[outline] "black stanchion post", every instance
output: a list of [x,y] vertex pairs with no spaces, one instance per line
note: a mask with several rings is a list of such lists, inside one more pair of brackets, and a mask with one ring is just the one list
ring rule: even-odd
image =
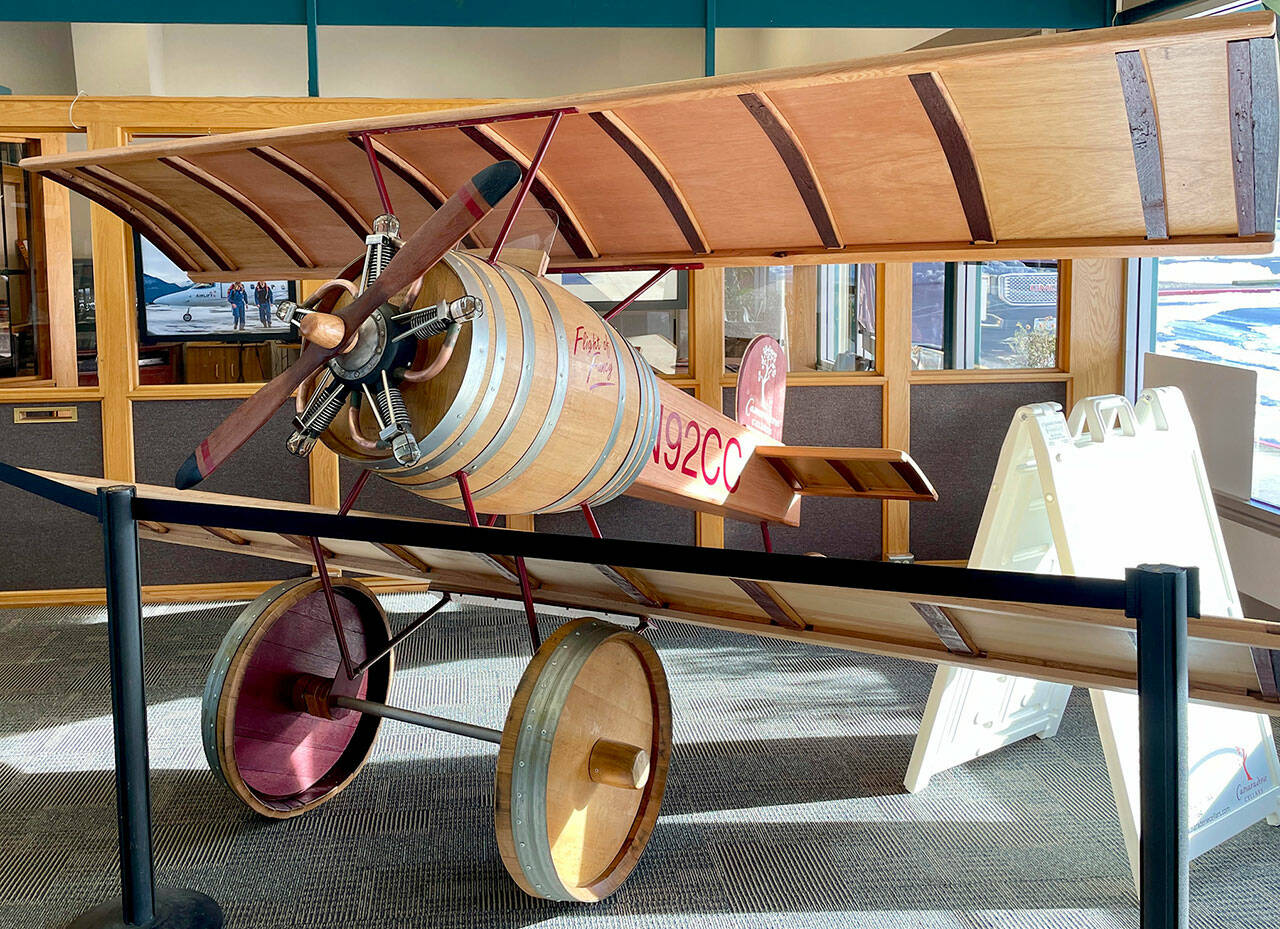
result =
[[1140,855],[1141,929],[1188,929],[1189,858],[1187,714],[1188,689],[1187,614],[1198,615],[1197,571],[1165,565],[1144,565],[1126,572],[1127,592],[1126,615],[1137,619],[1141,817]]
[[132,512],[135,489],[128,485],[101,488],[98,493],[103,534],[116,777],[116,790],[122,895],[97,906],[74,921],[71,929],[110,927],[158,927],[174,929],[219,929],[223,924],[221,910],[213,899],[195,891],[163,888],[157,892],[154,883],[152,839],[150,821],[149,761],[143,667],[143,637],[137,525]]

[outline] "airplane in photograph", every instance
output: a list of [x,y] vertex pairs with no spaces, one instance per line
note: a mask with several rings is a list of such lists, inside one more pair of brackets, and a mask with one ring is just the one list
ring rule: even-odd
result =
[[[148,301],[148,307],[158,307],[187,309],[196,308],[230,308],[230,302],[226,295],[231,283],[193,283],[182,289],[158,296]],[[289,287],[287,282],[281,281],[268,282],[271,288],[273,305],[289,299]],[[247,290],[252,291],[255,281],[244,282]]]

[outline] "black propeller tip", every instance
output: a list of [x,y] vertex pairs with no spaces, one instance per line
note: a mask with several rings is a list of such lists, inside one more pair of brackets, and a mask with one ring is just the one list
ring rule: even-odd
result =
[[510,160],[505,160],[486,167],[471,179],[480,194],[490,206],[495,205],[521,181],[524,172],[517,163]]
[[184,490],[194,487],[204,479],[199,470],[195,454],[193,452],[184,462],[179,469],[175,478],[174,484],[177,489]]

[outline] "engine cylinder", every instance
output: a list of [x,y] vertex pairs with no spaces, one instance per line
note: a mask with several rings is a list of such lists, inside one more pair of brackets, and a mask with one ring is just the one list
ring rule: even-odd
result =
[[[403,398],[423,457],[413,467],[403,468],[388,451],[366,452],[351,438],[347,416],[339,416],[321,439],[336,452],[425,497],[460,509],[463,505],[454,474],[465,471],[478,512],[503,514],[560,511],[613,499],[633,483],[657,441],[660,403],[657,376],[634,348],[587,305],[553,282],[500,262],[494,265],[464,252],[452,252],[427,275],[417,305],[425,306],[471,294],[484,300],[484,314],[464,327],[450,360],[442,373],[425,383],[402,383]],[[359,420],[365,436],[377,436],[377,423],[366,403]],[[419,353],[415,368],[434,356],[444,336],[436,336]]]

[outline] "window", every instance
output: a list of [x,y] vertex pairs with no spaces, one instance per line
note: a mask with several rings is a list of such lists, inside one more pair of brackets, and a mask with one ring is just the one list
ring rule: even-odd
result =
[[[672,376],[689,374],[688,291],[688,271],[669,271],[624,309],[609,320],[610,324],[633,345],[659,374]],[[599,312],[606,313],[626,299],[653,277],[654,272],[645,270],[549,274],[548,278],[558,283]]]
[[47,345],[41,345],[41,315],[37,303],[33,257],[33,213],[29,178],[17,165],[22,158],[34,153],[26,142],[0,140],[0,378],[47,377]]
[[852,265],[826,265],[726,268],[724,279],[725,335],[725,357],[727,370],[736,372],[746,347],[757,334],[769,334],[778,340],[788,355],[789,371],[870,371],[876,368],[876,270],[874,264]]
[[1254,369],[1258,376],[1252,497],[1274,505],[1280,505],[1280,250],[1268,256],[1254,257],[1164,258],[1143,263],[1155,277],[1154,321],[1147,346],[1152,352]]
[[1059,271],[1057,262],[1004,260],[978,263],[918,263],[913,266],[912,323],[912,367],[919,370],[965,369],[1040,369],[1057,367],[1059,296]]

